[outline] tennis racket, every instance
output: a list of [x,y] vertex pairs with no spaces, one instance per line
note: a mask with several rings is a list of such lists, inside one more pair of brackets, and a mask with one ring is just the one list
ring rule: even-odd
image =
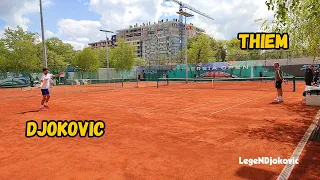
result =
[[26,87],[22,87],[21,90],[24,91],[31,91],[31,90],[36,88],[40,88],[42,86],[39,84],[37,84],[33,87],[30,86]]

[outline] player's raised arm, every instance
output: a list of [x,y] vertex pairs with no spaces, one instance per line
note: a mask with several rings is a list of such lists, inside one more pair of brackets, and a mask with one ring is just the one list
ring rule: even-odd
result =
[[64,72],[60,72],[60,73],[52,76],[53,78],[61,76],[63,73],[64,75]]

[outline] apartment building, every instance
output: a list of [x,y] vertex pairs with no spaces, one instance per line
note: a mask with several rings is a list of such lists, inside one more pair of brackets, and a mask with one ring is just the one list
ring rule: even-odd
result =
[[[139,25],[137,24],[125,29],[118,30],[115,35],[112,36],[111,40],[104,40],[97,42],[89,43],[89,47],[96,48],[108,46],[115,46],[117,40],[121,39],[125,39],[127,43],[133,46],[137,47],[136,52],[137,56],[146,59],[150,65],[159,65],[159,58],[166,58],[169,62],[180,50],[180,46],[179,23],[178,19],[174,19],[170,21],[167,19],[166,21],[162,20],[151,24],[150,22]],[[204,30],[194,26],[193,24],[186,24],[186,32],[182,32],[189,37],[193,37],[200,33],[204,33]],[[182,44],[184,47],[185,41],[184,36],[182,40]]]
[[117,45],[116,44],[116,35],[114,35],[110,38],[112,39],[104,40],[102,40],[98,42],[94,42],[87,44],[92,48],[103,48],[107,46],[109,47]]
[[[118,30],[116,35],[118,39],[124,39],[128,42],[139,42],[138,48],[139,56],[142,57],[148,61],[150,65],[157,65],[160,57],[166,57],[169,62],[170,57],[171,58],[177,54],[180,49],[179,26],[179,22],[176,18],[171,21],[167,20],[166,21],[162,20],[157,23],[155,21],[152,25],[149,21],[149,23],[144,23],[140,25],[136,24],[126,29]],[[205,31],[201,29],[196,27],[192,24],[186,24],[186,33],[188,37],[193,37],[200,33],[204,33]],[[185,38],[183,38],[183,46],[184,44]]]
[[136,47],[136,54],[138,57],[142,57],[142,46],[143,42],[140,40],[130,40],[132,41],[127,41],[127,45],[128,44],[132,46]]

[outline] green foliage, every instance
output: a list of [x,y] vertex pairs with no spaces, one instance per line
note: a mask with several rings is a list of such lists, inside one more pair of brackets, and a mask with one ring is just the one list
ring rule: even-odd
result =
[[[106,52],[106,48],[96,48],[93,50],[98,59],[99,60],[102,67],[107,67]],[[113,65],[110,61],[109,63],[110,67],[113,67]],[[110,49],[109,47],[109,51],[110,53]]]
[[33,72],[39,69],[41,66],[40,62],[37,56],[36,39],[37,38],[35,33],[25,32],[22,28],[18,26],[16,30],[8,28],[5,30],[4,37],[0,41],[0,51],[2,55],[1,66],[1,71],[7,71],[20,73],[21,72]]
[[[39,72],[43,66],[43,58],[42,43],[38,41],[39,37],[37,33],[29,32],[25,31],[19,26],[15,29],[7,28],[4,33],[4,37],[0,39],[0,71],[5,72],[14,72],[18,73],[27,72]],[[75,52],[70,44],[66,44],[57,38],[46,39],[48,68],[54,71],[62,71],[66,69],[67,64],[72,64],[74,62]]]
[[80,71],[89,72],[97,72],[100,66],[100,62],[97,57],[94,53],[92,49],[89,47],[84,49],[76,55],[75,61],[75,65]]
[[37,49],[35,45],[32,42],[28,41],[18,41],[17,43],[16,41],[12,47],[15,50],[9,52],[4,62],[6,66],[7,71],[20,73],[21,72],[33,72],[38,71],[41,67],[41,62],[40,62],[38,57],[37,56]]
[[175,55],[171,57],[172,59],[171,58],[172,63],[181,64],[183,64],[185,61],[185,54],[186,50],[185,49],[181,50],[183,51],[179,50],[178,51]]
[[147,66],[148,64],[148,62],[144,59],[140,57],[136,57],[138,58],[135,58],[135,66]]
[[61,60],[67,63],[68,64],[72,64],[72,63],[75,59],[75,54],[76,54],[74,50],[72,45],[71,44],[63,43],[63,41],[55,37],[54,37],[46,40],[46,44],[47,50],[54,52],[55,52],[56,55],[60,56]]
[[0,72],[6,72],[6,70],[5,57],[7,56],[8,52],[4,47],[4,43],[0,41]]
[[211,43],[211,47],[215,54],[214,56],[215,56],[216,61],[220,61],[222,62],[226,61],[227,52],[226,49],[226,43],[227,41],[220,40],[216,40],[212,38]]
[[126,40],[121,39],[120,41],[119,39],[118,45],[117,47],[110,49],[110,61],[113,65],[114,68],[118,71],[126,70],[130,70],[133,66],[135,63],[136,53],[135,55],[136,48],[137,47],[131,46],[124,41]]
[[17,46],[16,44],[22,41],[28,41],[34,43],[35,43],[36,40],[38,36],[36,33],[31,32],[27,32],[22,29],[23,28],[19,26],[18,25],[16,30],[14,29],[9,28],[5,29],[4,36],[1,40],[5,47],[6,48],[10,50],[12,50]]
[[295,57],[302,53],[308,56],[312,56],[315,61],[315,57],[320,55],[320,35],[319,31],[320,27],[320,4],[318,0],[267,0],[266,4],[269,10],[273,10],[276,12],[274,14],[275,20],[269,24],[265,21],[263,24],[262,29],[265,29],[269,31],[282,32],[288,32],[290,37],[290,46],[291,56]]
[[200,34],[196,39],[197,40],[192,41],[191,44],[190,49],[188,49],[188,63],[193,63],[208,62],[209,60],[209,56],[212,56],[214,53],[212,49],[211,48],[211,44],[210,40],[211,40],[209,36],[204,34]]
[[164,55],[160,55],[162,56],[159,56],[157,61],[157,65],[167,65],[168,63],[168,57]]
[[244,50],[241,50],[240,47],[240,40],[236,39],[238,38],[233,38],[233,39],[229,41],[226,43],[227,49],[227,60],[230,61],[236,61],[247,60],[249,52]]

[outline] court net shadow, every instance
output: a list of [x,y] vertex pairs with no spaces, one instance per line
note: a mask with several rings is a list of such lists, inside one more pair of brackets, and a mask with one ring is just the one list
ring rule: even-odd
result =
[[[296,116],[292,120],[284,121],[281,120],[281,117],[277,118],[269,119],[264,119],[264,123],[261,127],[251,128],[245,128],[247,129],[236,131],[242,134],[247,134],[251,138],[255,139],[268,140],[272,142],[276,142],[294,144],[298,144],[315,117],[315,116],[319,109],[318,107],[314,107],[306,106],[302,104],[292,103],[288,103],[284,106],[278,106],[282,109],[289,114],[293,114]],[[309,113],[313,111],[315,113]]]
[[244,179],[251,180],[257,180],[257,179],[261,180],[265,180],[276,179],[278,175],[277,173],[270,171],[257,168],[249,166],[244,166],[237,170],[236,175]]
[[301,139],[305,132],[308,127],[307,125],[299,126],[286,124],[284,123],[275,123],[270,126],[260,127],[262,128],[248,129],[243,130],[239,133],[246,134],[251,138],[254,139],[267,140],[272,142],[291,143],[297,144]]

